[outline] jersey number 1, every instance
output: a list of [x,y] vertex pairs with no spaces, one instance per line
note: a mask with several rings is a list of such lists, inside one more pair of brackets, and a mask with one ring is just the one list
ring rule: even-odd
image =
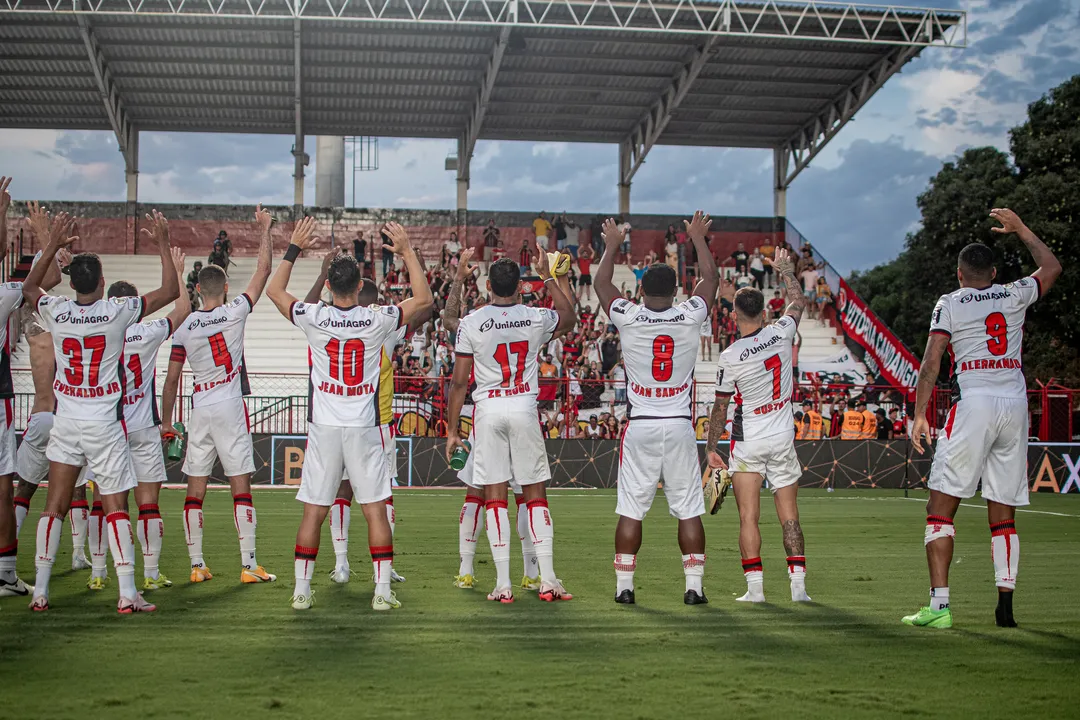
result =
[[[83,384],[85,378],[89,387],[98,387],[100,365],[102,360],[107,339],[104,335],[96,335],[83,338],[81,344],[78,338],[71,337],[65,338],[62,344],[62,351],[68,358],[68,367],[65,371],[65,376],[69,385],[78,386]],[[83,349],[90,353],[90,364],[88,374],[84,372]]]
[[782,362],[779,355],[774,355],[764,361],[764,365],[766,369],[772,372],[773,376],[773,400],[778,400],[781,396],[781,374]]
[[[499,344],[494,353],[494,359],[500,366],[503,378],[500,386],[504,388],[519,385],[524,374],[526,360],[529,350],[529,341],[519,341],[510,343]],[[512,373],[510,358],[511,353],[516,355],[516,372]]]

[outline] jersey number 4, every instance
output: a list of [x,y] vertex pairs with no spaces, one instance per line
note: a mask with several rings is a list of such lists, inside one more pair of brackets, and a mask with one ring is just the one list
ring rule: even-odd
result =
[[[498,345],[493,356],[495,360],[500,366],[503,378],[500,386],[505,388],[520,384],[525,370],[526,359],[529,351],[529,341],[518,341]],[[516,367],[513,373],[510,363],[510,354],[516,355]]]
[[[84,337],[81,343],[78,338],[71,337],[65,338],[62,344],[62,351],[68,358],[68,367],[65,371],[65,376],[69,385],[81,386],[86,378],[88,387],[98,387],[100,366],[103,357],[106,344],[106,337],[102,335]],[[90,356],[89,373],[84,372],[84,349]]]
[[233,370],[233,361],[226,341],[223,334],[219,332],[208,337],[211,349],[212,355],[215,365],[224,367],[226,374],[231,374]]
[[1003,356],[1008,350],[1008,339],[1007,335],[1008,331],[1007,323],[1002,313],[998,312],[990,313],[986,318],[985,323],[986,332],[988,336],[987,343],[987,348],[990,353],[995,356]]

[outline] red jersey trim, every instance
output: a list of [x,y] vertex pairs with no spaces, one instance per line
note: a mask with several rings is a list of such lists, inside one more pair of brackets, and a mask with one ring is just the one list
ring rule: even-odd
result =
[[942,329],[933,329],[928,333],[931,335],[942,335],[946,337],[951,338],[951,334],[949,331]]
[[248,302],[249,306],[249,310],[253,311],[253,307],[254,303],[251,297],[245,292],[241,296]]

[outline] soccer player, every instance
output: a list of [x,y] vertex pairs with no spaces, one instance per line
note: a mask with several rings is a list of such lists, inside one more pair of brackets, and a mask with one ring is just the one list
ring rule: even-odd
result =
[[924,540],[931,582],[930,604],[902,620],[905,624],[938,628],[952,627],[948,579],[955,534],[953,519],[961,500],[973,497],[980,480],[987,505],[993,563],[998,596],[995,618],[998,627],[1016,627],[1012,603],[1017,577],[1020,547],[1015,527],[1015,507],[1029,504],[1029,490],[1026,473],[1028,430],[1028,405],[1022,363],[1022,334],[1027,309],[1049,290],[1061,273],[1061,264],[1043,242],[1009,209],[993,209],[989,216],[1002,225],[991,229],[998,234],[1016,234],[1030,252],[1038,268],[1032,275],[1003,286],[996,283],[993,250],[980,243],[968,244],[959,254],[957,272],[960,289],[941,297],[933,310],[928,341],[919,373],[911,438],[914,448],[922,455],[924,438],[929,439],[930,431],[926,413],[946,348],[953,357],[954,402],[938,441],[928,481],[930,491]]
[[507,500],[508,468],[523,490],[529,519],[529,536],[535,549],[541,581],[538,597],[549,602],[572,599],[553,570],[553,530],[544,484],[551,477],[545,446],[537,419],[538,371],[538,351],[557,332],[567,332],[576,322],[573,303],[551,276],[547,254],[536,250],[536,270],[554,302],[555,310],[531,308],[517,303],[521,282],[521,268],[506,258],[493,263],[487,279],[493,302],[461,319],[457,332],[456,361],[450,389],[446,459],[464,445],[458,432],[460,413],[475,368],[474,415],[474,482],[484,488],[488,538],[497,571],[497,584],[487,599],[508,604],[514,600],[510,579]]
[[[711,468],[730,468],[740,521],[739,544],[748,591],[737,600],[745,602],[765,602],[759,521],[761,484],[768,479],[783,532],[792,601],[807,602],[804,539],[799,521],[797,494],[801,468],[795,449],[791,398],[793,390],[792,346],[806,302],[794,277],[794,264],[786,251],[778,248],[772,265],[783,281],[788,303],[785,314],[772,324],[766,324],[765,300],[760,290],[748,287],[735,292],[734,307],[741,338],[719,355],[715,403],[710,422],[707,459]],[[728,404],[734,396],[735,412],[731,427],[730,456],[726,464],[719,453],[718,440],[727,420]]]
[[[69,267],[70,283],[76,294],[76,300],[47,295],[40,284],[60,248],[76,242],[78,236],[50,238],[39,263],[31,270],[22,288],[25,300],[36,308],[47,331],[52,335],[55,353],[57,408],[47,450],[50,462],[48,496],[37,530],[37,579],[31,610],[47,611],[49,583],[64,521],[81,467],[86,464],[93,472],[106,517],[108,540],[119,584],[118,612],[126,614],[156,610],[136,590],[134,578],[134,550],[127,508],[128,491],[138,485],[123,425],[124,369],[121,363],[127,327],[179,298],[179,281],[172,263],[168,235],[153,234],[144,227],[141,232],[157,240],[162,266],[162,286],[141,298],[103,299],[105,284],[99,257],[89,253],[76,254]],[[160,223],[160,215],[155,211],[150,224]]]
[[196,288],[201,300],[199,308],[175,331],[162,401],[163,437],[171,434],[170,424],[185,358],[193,372],[192,410],[188,424],[188,439],[182,472],[188,476],[184,515],[184,526],[191,566],[190,582],[208,581],[213,577],[203,558],[203,503],[210,474],[216,459],[220,461],[231,488],[234,506],[234,519],[240,546],[242,583],[272,582],[277,579],[258,564],[256,554],[257,519],[251,496],[250,477],[255,470],[251,435],[244,397],[249,392],[243,350],[246,321],[261,296],[270,274],[272,261],[271,215],[259,205],[254,216],[261,239],[256,269],[244,293],[227,302],[228,284],[225,272],[217,265],[208,265],[201,270]]
[[[136,477],[135,497],[138,508],[137,536],[142,549],[144,569],[143,590],[154,590],[172,586],[172,581],[160,571],[159,564],[163,540],[163,523],[158,504],[161,485],[167,480],[162,448],[155,382],[158,350],[173,331],[183,323],[192,311],[188,293],[181,292],[171,313],[167,317],[130,325],[126,333],[122,361],[125,372],[124,422]],[[110,299],[138,298],[137,288],[129,282],[119,281],[109,286],[108,295]],[[178,286],[183,286],[185,256],[178,248],[172,248],[172,263],[177,275]],[[157,215],[151,232],[155,238],[159,235],[168,235],[168,224],[164,217]]]
[[687,302],[674,304],[679,281],[675,270],[667,264],[651,264],[641,279],[643,302],[637,305],[621,296],[612,281],[616,254],[625,237],[615,221],[609,218],[602,228],[606,247],[597,272],[595,290],[611,322],[619,330],[627,379],[629,409],[620,449],[614,567],[617,581],[615,602],[626,605],[635,603],[634,572],[642,538],[642,521],[651,507],[661,476],[670,513],[678,519],[678,542],[681,549],[685,581],[684,602],[689,605],[708,603],[702,585],[705,563],[705,537],[701,517],[705,511],[693,418],[693,380],[700,330],[716,300],[719,282],[715,262],[705,240],[712,220],[699,210],[685,225],[700,258],[701,278]]
[[309,343],[310,365],[308,442],[298,499],[305,505],[295,547],[295,588],[291,606],[297,610],[313,607],[311,584],[319,543],[321,526],[336,497],[344,471],[348,469],[353,492],[365,516],[374,571],[373,611],[386,611],[402,606],[389,586],[394,544],[384,501],[392,494],[385,445],[389,441],[383,417],[392,411],[379,387],[386,381],[381,372],[382,345],[388,337],[433,304],[426,276],[402,226],[389,222],[382,231],[390,238],[392,252],[403,259],[410,278],[412,296],[399,305],[374,308],[358,303],[361,274],[355,258],[339,254],[329,266],[326,282],[333,297],[333,305],[301,303],[286,290],[296,257],[314,243],[314,219],[306,217],[297,224],[289,247],[267,293],[279,311],[304,331]]

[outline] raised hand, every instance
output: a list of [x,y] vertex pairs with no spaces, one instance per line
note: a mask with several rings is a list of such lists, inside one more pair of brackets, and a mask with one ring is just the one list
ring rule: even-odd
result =
[[693,239],[705,239],[712,223],[711,217],[698,209],[690,221],[684,221],[684,225],[689,236]]
[[1002,224],[1002,227],[991,227],[992,231],[999,234],[1020,233],[1026,226],[1015,212],[1007,208],[995,208],[990,212],[990,217]]
[[794,273],[794,263],[788,251],[782,248],[775,249],[774,257],[768,261],[779,275],[783,275],[789,273]]
[[391,239],[391,244],[384,244],[384,248],[389,248],[394,255],[402,255],[412,248],[411,246],[407,231],[399,223],[391,221],[386,224],[382,229],[382,233]]
[[624,238],[624,233],[618,224],[613,218],[609,218],[603,223],[602,230],[602,237],[605,243],[608,248],[616,248],[620,246]]
[[265,233],[268,232],[273,222],[273,218],[269,212],[263,209],[260,202],[257,206],[255,214],[255,220],[261,231]]
[[73,230],[76,219],[65,212],[59,212],[52,221],[49,233],[49,241],[57,244],[62,248],[74,242],[77,238],[77,234]]
[[141,228],[140,233],[151,239],[160,246],[169,242],[169,231],[168,222],[164,215],[157,210],[153,210],[152,212],[145,215],[146,220],[150,223],[150,228]]
[[12,179],[11,177],[4,176],[0,176],[0,217],[4,216],[10,206],[11,200],[10,194],[8,192],[8,187]]
[[62,248],[58,251],[56,260],[58,265],[62,270],[70,264],[73,258],[71,252],[65,248]]
[[469,247],[462,252],[459,259],[459,264],[456,271],[456,278],[462,282],[475,272],[476,267],[469,264],[475,252],[475,248]]
[[542,280],[546,280],[552,276],[551,273],[547,252],[535,244],[534,251],[534,266],[538,275]]
[[27,202],[28,216],[28,222],[33,233],[41,243],[47,243],[51,237],[50,230],[50,215],[36,200]]
[[322,274],[326,275],[333,261],[341,252],[341,247],[335,247],[330,250],[322,260]]
[[172,246],[171,251],[172,262],[177,273],[182,279],[184,273],[186,256],[181,249]]
[[290,242],[303,250],[310,248],[318,238],[314,234],[316,219],[306,216],[295,225]]

